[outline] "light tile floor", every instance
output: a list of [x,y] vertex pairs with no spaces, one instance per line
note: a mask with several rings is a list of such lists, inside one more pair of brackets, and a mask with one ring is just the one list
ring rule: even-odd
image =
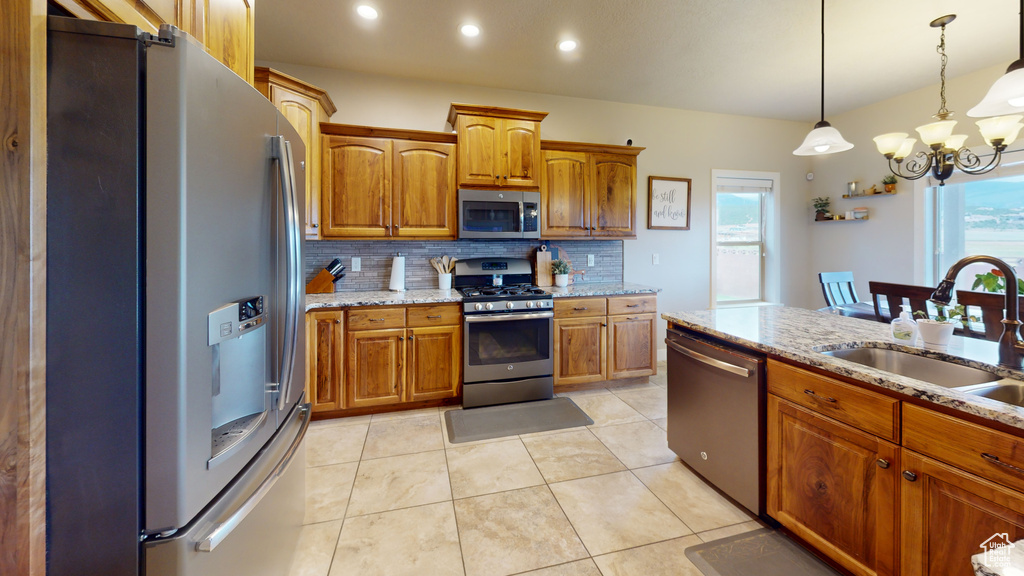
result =
[[593,426],[457,444],[448,443],[440,408],[313,422],[307,437],[306,518],[290,576],[447,576],[500,576],[518,574],[537,576],[569,576],[670,575],[701,576],[682,552],[690,546],[760,528],[761,523],[717,493],[689,471],[667,447],[665,364],[647,385],[566,393],[596,422]]

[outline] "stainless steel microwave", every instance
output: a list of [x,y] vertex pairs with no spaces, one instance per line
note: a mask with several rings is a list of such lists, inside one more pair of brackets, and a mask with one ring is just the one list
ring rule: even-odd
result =
[[488,239],[540,238],[540,193],[509,190],[473,190],[459,189],[459,238]]

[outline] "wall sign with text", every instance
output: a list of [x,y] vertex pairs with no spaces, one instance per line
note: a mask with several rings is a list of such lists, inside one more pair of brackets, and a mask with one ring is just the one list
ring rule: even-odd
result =
[[649,176],[649,208],[648,229],[660,229],[689,230],[689,225],[691,178],[675,178],[655,176]]

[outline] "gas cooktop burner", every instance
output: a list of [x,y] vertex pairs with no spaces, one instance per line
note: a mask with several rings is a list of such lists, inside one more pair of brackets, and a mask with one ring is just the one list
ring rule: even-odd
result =
[[460,289],[463,296],[467,298],[489,297],[500,298],[504,298],[520,296],[548,295],[543,289],[530,285],[517,285],[497,287],[498,286],[474,287],[467,287]]

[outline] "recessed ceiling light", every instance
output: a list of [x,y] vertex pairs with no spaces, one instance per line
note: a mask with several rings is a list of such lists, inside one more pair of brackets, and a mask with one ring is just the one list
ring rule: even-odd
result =
[[558,43],[558,49],[564,52],[569,52],[575,50],[577,47],[577,42],[573,40],[565,40]]
[[470,24],[466,24],[461,27],[460,30],[463,35],[469,37],[475,37],[480,34],[480,30],[477,26]]
[[357,13],[362,17],[370,20],[377,19],[378,15],[377,10],[372,7],[368,5],[358,5],[357,8]]

